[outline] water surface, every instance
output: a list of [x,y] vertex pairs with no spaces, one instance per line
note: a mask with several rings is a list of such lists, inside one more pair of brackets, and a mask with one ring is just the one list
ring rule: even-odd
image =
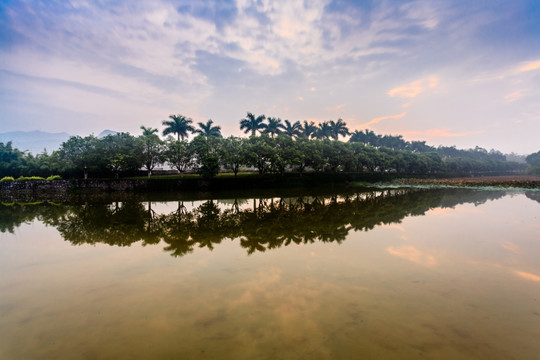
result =
[[189,199],[174,201],[138,201],[69,203],[3,204],[0,209],[0,355],[4,359],[217,359],[537,359],[540,353],[540,207],[538,193],[462,190],[415,190],[411,189],[284,197]]

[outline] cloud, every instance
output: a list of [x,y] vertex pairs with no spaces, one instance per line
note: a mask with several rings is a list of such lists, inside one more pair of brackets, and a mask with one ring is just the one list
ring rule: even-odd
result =
[[540,69],[540,61],[536,61],[536,62],[529,63],[519,68],[518,72],[524,72]]
[[341,110],[345,107],[346,104],[340,104],[333,107],[330,107],[328,106],[324,108],[327,111],[333,112]]
[[368,122],[361,124],[356,127],[358,129],[363,129],[370,126],[378,123],[385,120],[392,119],[399,119],[403,118],[406,114],[406,111],[403,111],[402,113],[394,115],[388,115],[375,118],[374,118]]
[[524,90],[519,90],[508,94],[504,97],[505,101],[505,103],[510,103],[515,101],[519,99],[523,94]]
[[462,137],[484,133],[484,131],[476,131],[464,132],[458,133],[452,132],[452,130],[448,128],[433,128],[435,129],[430,129],[422,131],[404,131],[400,132],[405,138],[414,139],[412,140],[421,139],[441,138],[458,137]]
[[387,94],[392,97],[409,98],[414,98],[428,89],[436,88],[439,84],[439,79],[434,76],[431,77],[417,80],[410,83],[406,85],[401,86],[391,89]]

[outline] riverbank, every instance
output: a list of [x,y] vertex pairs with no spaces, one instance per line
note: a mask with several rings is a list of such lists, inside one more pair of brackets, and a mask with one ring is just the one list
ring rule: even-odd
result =
[[540,177],[532,176],[489,176],[481,177],[424,179],[412,178],[405,178],[395,179],[395,175],[386,174],[307,173],[309,174],[284,174],[283,176],[250,174],[246,176],[220,176],[210,179],[206,179],[196,176],[158,176],[148,179],[92,179],[84,180],[80,179],[47,181],[43,180],[0,182],[0,201],[8,202],[13,201],[37,201],[41,200],[62,201],[76,197],[107,198],[120,198],[125,194],[145,194],[176,193],[180,195],[190,192],[233,192],[242,191],[265,192],[270,190],[285,191],[293,189],[304,189],[332,191],[335,189],[381,187],[388,185],[396,186],[441,186],[464,187],[492,187],[509,188],[540,189]]
[[540,189],[540,176],[521,176],[494,176],[450,178],[429,179],[407,178],[399,179],[392,182],[396,185],[419,186],[431,185],[438,186],[479,187],[490,187],[513,188],[536,189]]

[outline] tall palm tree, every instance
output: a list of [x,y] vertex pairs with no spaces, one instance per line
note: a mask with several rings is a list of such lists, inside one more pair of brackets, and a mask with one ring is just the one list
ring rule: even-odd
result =
[[292,123],[288,120],[284,120],[285,125],[284,126],[284,133],[292,138],[292,137],[299,136],[301,133],[301,125],[299,121]]
[[141,134],[145,137],[150,136],[154,134],[158,133],[158,129],[149,127],[141,126],[140,129],[143,130],[143,134]]
[[314,137],[318,139],[326,139],[332,136],[330,135],[332,134],[330,125],[328,121],[324,121],[321,123],[319,123],[317,129],[313,135],[313,137]]
[[171,115],[168,117],[172,120],[166,120],[162,121],[162,124],[167,127],[163,131],[163,135],[165,136],[169,134],[177,134],[177,140],[180,140],[180,137],[183,140],[188,137],[188,132],[193,132],[195,128],[191,127],[192,119],[179,114],[177,115]]
[[308,137],[306,138],[314,137],[315,134],[318,128],[317,127],[313,121],[310,121],[308,124],[308,121],[304,120],[304,124],[301,128],[300,130],[302,135]]
[[251,136],[255,136],[257,131],[262,131],[265,127],[264,123],[263,122],[265,119],[265,115],[260,115],[257,117],[248,111],[245,119],[240,120],[240,129],[247,133],[251,132]]
[[340,135],[344,136],[349,135],[349,131],[347,127],[345,122],[341,119],[338,119],[337,122],[332,121],[334,120],[329,121],[329,127],[330,135],[334,140],[338,140],[339,135]]
[[205,124],[201,122],[198,123],[199,129],[196,129],[194,132],[202,135],[208,138],[209,137],[222,137],[221,132],[221,127],[219,126],[213,126],[213,120],[209,119]]
[[267,117],[268,123],[264,125],[264,129],[263,133],[268,134],[269,134],[273,139],[274,135],[280,134],[284,128],[284,127],[281,123],[281,119],[279,118],[269,117],[268,119]]

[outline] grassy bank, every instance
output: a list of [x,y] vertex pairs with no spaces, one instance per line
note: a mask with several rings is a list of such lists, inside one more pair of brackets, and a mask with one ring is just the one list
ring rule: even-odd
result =
[[523,176],[486,176],[482,177],[450,178],[428,179],[408,178],[395,180],[392,184],[413,186],[418,185],[420,186],[425,185],[455,186],[466,187],[491,187],[514,188],[540,189],[540,176]]

